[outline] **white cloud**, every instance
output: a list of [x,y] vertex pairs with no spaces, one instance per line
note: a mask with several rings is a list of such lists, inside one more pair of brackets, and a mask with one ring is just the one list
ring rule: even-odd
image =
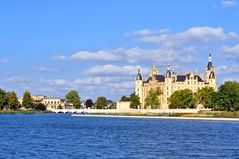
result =
[[10,77],[4,81],[11,83],[15,83],[24,82],[30,81],[30,78],[23,76],[14,76]]
[[118,55],[118,51],[121,51],[116,49],[112,52],[113,51],[102,50],[96,51],[98,52],[81,51],[78,52],[70,56],[58,56],[53,59],[64,61],[72,60],[79,61],[115,61],[122,60],[122,57]]
[[114,100],[119,98],[123,95],[127,95],[134,91],[134,76],[120,76],[122,75],[116,76],[101,76],[89,75],[91,76],[86,76],[74,80],[58,79],[44,79],[46,78],[38,79],[31,79],[25,76],[14,76],[9,78],[5,80],[5,82],[16,88],[21,89],[21,94],[18,95],[22,97],[22,93],[27,90],[31,92],[32,95],[36,95],[57,96],[62,96],[64,99],[64,94],[71,90],[77,90],[82,98],[83,99],[87,98],[91,98],[95,99],[99,96],[105,96],[110,99],[114,99]]
[[59,55],[59,56],[54,57],[53,60],[66,61],[68,61],[70,59],[66,56]]
[[228,46],[223,47],[223,50],[227,57],[238,60],[239,58],[239,44],[236,45],[232,47],[228,47]]
[[167,33],[171,30],[167,29],[154,30],[146,29],[141,29],[143,30],[138,30],[126,33],[125,32],[125,36],[145,36],[155,34],[160,34]]
[[221,5],[223,9],[227,9],[235,7],[237,5],[237,1],[233,0],[222,0],[221,3]]
[[218,66],[216,69],[217,73],[220,74],[232,74],[239,73],[239,65],[235,65],[229,66],[224,65],[222,66]]
[[37,69],[39,72],[49,72],[50,70],[50,69],[45,67],[41,67]]
[[62,79],[56,79],[51,81],[56,85],[60,85],[58,86],[65,85],[66,84],[66,80]]
[[104,64],[120,63],[121,64],[136,64],[147,63],[154,64],[177,63],[183,63],[194,62],[198,60],[198,51],[204,49],[205,45],[220,44],[230,42],[233,40],[238,39],[238,35],[233,32],[225,32],[223,28],[219,27],[211,27],[206,26],[202,27],[193,27],[181,32],[174,33],[170,33],[168,29],[156,30],[145,29],[141,30],[137,30],[132,32],[126,33],[126,35],[131,36],[138,41],[145,43],[159,44],[158,48],[145,49],[139,47],[127,48],[103,49],[95,51],[80,51],[69,56],[59,56],[55,57],[55,59],[63,61],[93,62],[104,62]]
[[106,50],[100,50],[96,52],[79,52],[70,56],[66,56],[63,60],[74,60],[83,62],[92,61],[114,62],[127,63],[161,63],[159,64],[166,63],[175,61],[180,62],[192,62],[193,60],[194,55],[194,51],[191,47],[179,49],[176,49],[165,47],[160,48],[156,49],[144,49],[136,47],[134,48],[130,48],[128,49],[124,48],[120,48],[104,51]]
[[239,78],[237,77],[225,77],[227,78],[223,78],[220,82],[219,80],[220,85],[228,81],[235,81],[239,82]]
[[183,44],[197,44],[204,43],[202,44],[209,43],[213,43],[236,39],[239,38],[237,34],[233,32],[225,33],[222,27],[213,28],[215,27],[202,26],[204,27],[195,27],[189,28],[189,29],[182,32],[174,33],[155,34],[145,35],[138,37],[134,40],[141,42],[146,43],[158,44],[169,47],[174,46],[179,46]]
[[100,75],[135,75],[137,73],[137,69],[140,68],[141,68],[142,72],[144,75],[144,73],[148,73],[150,70],[151,69],[147,67],[143,68],[142,69],[139,65],[137,66],[125,65],[127,66],[120,66],[109,64],[107,65],[99,66],[95,66],[89,69],[85,72],[85,74]]
[[93,76],[90,76],[82,78],[77,79],[73,81],[74,84],[81,85],[102,85],[110,83],[118,83],[124,81],[130,80],[134,80],[134,78],[122,76],[97,76],[91,75]]

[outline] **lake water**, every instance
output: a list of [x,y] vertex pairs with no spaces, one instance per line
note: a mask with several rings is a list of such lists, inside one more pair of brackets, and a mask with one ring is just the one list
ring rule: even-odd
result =
[[0,158],[50,158],[54,159],[59,158],[125,158],[162,158],[215,158],[239,158],[239,123],[219,122],[195,121],[186,121],[147,119],[107,118],[99,118],[73,117],[69,114],[44,114],[42,115],[0,115]]

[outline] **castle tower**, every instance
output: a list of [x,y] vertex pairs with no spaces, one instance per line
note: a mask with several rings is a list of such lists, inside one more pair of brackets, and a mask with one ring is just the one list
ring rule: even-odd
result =
[[138,72],[136,76],[135,83],[135,94],[140,98],[140,102],[142,105],[143,101],[143,96],[142,89],[143,83],[142,76],[140,72],[140,68],[138,68]]
[[207,63],[206,72],[206,81],[209,85],[209,87],[213,87],[216,91],[216,74],[215,69],[212,63],[212,59],[211,54],[209,54],[208,65]]
[[170,66],[169,63],[167,67],[166,78],[171,78],[171,74],[172,75],[170,70]]
[[171,96],[172,92],[172,78],[173,76],[170,69],[170,65],[168,63],[167,70],[167,71],[165,75],[165,87],[163,93],[164,93],[163,95],[164,97],[161,103],[162,104],[161,107],[163,109],[167,109],[168,107],[168,98]]

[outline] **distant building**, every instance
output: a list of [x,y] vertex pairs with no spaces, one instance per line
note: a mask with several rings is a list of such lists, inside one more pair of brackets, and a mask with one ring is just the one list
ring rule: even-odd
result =
[[47,97],[43,99],[42,103],[46,105],[48,110],[53,109],[73,109],[73,104],[69,102],[69,101],[65,99],[61,99],[60,97]]
[[155,64],[153,67],[148,78],[144,81],[141,75],[140,70],[141,69],[138,69],[138,73],[135,80],[135,89],[136,95],[138,95],[140,99],[141,105],[141,109],[146,109],[147,107],[145,104],[145,100],[148,94],[149,90],[159,88],[163,91],[163,94],[159,96],[160,100],[160,109],[168,109],[168,103],[169,105],[168,99],[175,91],[179,90],[188,89],[192,90],[192,92],[196,92],[198,89],[208,86],[206,87],[211,87],[215,89],[216,91],[216,74],[215,69],[212,63],[211,56],[209,53],[209,59],[208,63],[206,67],[206,78],[204,78],[204,74],[200,74],[196,73],[196,74],[191,73],[183,74],[177,74],[173,69],[171,73],[170,67],[169,64],[165,74],[159,74],[157,70]]
[[[46,105],[48,110],[55,109],[73,109],[73,104],[69,102],[69,101],[65,99],[61,99],[60,97],[53,97],[41,96],[37,95],[39,96],[32,96],[32,99],[34,104],[38,104],[42,103],[42,104]],[[22,106],[22,104],[23,98],[20,98],[19,101]]]
[[121,110],[129,110],[130,109],[130,105],[131,101],[120,101],[116,103],[116,109]]
[[[47,97],[42,95],[41,95],[37,95],[35,96],[31,96],[32,99],[34,104],[38,104],[43,103],[43,100]],[[18,100],[21,105],[22,105],[23,98],[24,97],[18,99]]]

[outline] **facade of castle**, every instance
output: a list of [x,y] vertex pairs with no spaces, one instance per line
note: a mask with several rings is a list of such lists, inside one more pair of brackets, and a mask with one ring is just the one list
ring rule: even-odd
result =
[[155,64],[153,67],[148,78],[145,80],[142,79],[142,76],[140,72],[140,69],[138,69],[138,73],[135,80],[135,93],[139,96],[141,105],[139,109],[144,109],[148,108],[145,104],[145,98],[147,97],[149,90],[159,88],[163,91],[163,94],[159,96],[160,102],[160,109],[168,109],[168,105],[169,105],[168,99],[175,91],[179,90],[188,89],[192,90],[192,92],[196,92],[197,90],[202,88],[205,87],[211,87],[215,89],[216,91],[216,74],[215,69],[212,63],[211,56],[209,53],[209,59],[208,63],[206,67],[206,76],[204,79],[204,74],[200,74],[196,73],[196,74],[191,73],[183,74],[178,74],[174,72],[174,70],[171,72],[169,64],[166,74],[159,74],[155,66]]

